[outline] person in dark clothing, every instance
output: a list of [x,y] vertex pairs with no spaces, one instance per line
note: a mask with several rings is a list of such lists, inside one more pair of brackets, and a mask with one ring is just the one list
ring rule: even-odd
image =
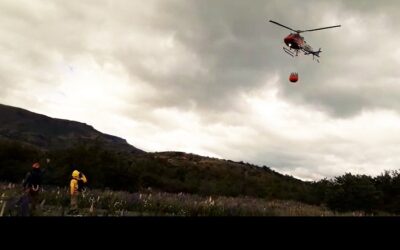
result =
[[[22,215],[25,216],[30,212],[31,216],[35,215],[37,202],[39,198],[39,193],[42,183],[42,178],[43,172],[40,168],[40,166],[39,162],[35,162],[32,166],[32,170],[27,173],[23,183],[24,196],[22,198],[21,207],[22,211]],[[30,203],[30,207],[29,209],[29,205]]]

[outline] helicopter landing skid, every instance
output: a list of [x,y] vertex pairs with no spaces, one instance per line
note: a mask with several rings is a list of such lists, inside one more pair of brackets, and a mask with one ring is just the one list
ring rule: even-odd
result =
[[283,50],[289,55],[293,57],[294,57],[294,53],[286,48],[284,47],[283,46]]

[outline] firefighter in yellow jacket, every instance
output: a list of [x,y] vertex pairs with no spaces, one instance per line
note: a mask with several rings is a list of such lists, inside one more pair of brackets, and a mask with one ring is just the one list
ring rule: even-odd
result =
[[70,212],[72,213],[76,213],[78,209],[78,196],[81,191],[82,191],[83,185],[87,183],[87,179],[85,175],[77,170],[74,170],[72,173],[72,178],[70,182],[70,186],[71,204],[71,208]]

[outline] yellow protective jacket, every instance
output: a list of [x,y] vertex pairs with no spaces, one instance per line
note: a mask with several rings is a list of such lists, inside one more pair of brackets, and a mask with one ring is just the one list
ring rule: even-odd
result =
[[70,193],[71,195],[75,195],[78,194],[78,180],[74,178],[72,180],[71,178],[70,185]]
[[[83,182],[83,183],[87,183],[87,179],[85,175],[83,173],[79,173],[77,170],[75,173],[75,170],[72,176],[74,176],[73,177],[70,183],[70,193],[71,195],[78,194],[79,192],[79,180]],[[79,176],[80,174],[80,178]]]

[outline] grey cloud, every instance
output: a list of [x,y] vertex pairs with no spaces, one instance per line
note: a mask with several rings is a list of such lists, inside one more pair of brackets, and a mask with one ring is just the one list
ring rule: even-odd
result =
[[[317,65],[309,58],[299,58],[295,64],[281,51],[282,39],[289,32],[267,22],[269,18],[279,21],[295,28],[310,28],[337,24],[335,23],[321,23],[325,14],[335,10],[338,17],[345,19],[353,18],[351,14],[361,10],[356,5],[338,4],[315,1],[306,3],[302,11],[290,11],[290,3],[255,1],[250,2],[232,1],[207,2],[203,1],[187,1],[185,2],[163,2],[159,7],[160,19],[154,19],[153,25],[164,32],[172,34],[178,43],[194,56],[193,68],[187,66],[183,68],[184,72],[177,70],[169,72],[165,75],[156,75],[148,69],[141,67],[134,54],[124,54],[123,62],[131,73],[153,84],[159,91],[159,95],[148,101],[159,105],[172,106],[184,109],[191,103],[195,103],[196,109],[205,116],[214,111],[223,113],[230,109],[240,110],[241,104],[236,102],[239,94],[263,87],[263,78],[267,73],[278,72],[282,77],[280,96],[293,103],[303,103],[321,108],[331,115],[338,117],[351,117],[366,109],[372,109],[376,107],[398,109],[397,92],[385,87],[385,76],[389,75],[393,76],[398,63],[393,61],[379,62],[361,61],[354,64],[349,58],[364,57],[369,54],[371,58],[387,52],[379,47],[386,38],[366,34],[365,40],[355,41],[346,44],[340,41],[346,39],[347,33],[343,33],[342,29],[322,32],[318,34],[308,33],[306,37],[314,47],[323,46],[322,65]],[[300,72],[302,87],[294,92],[292,87],[287,83],[286,78],[293,69]],[[376,91],[381,92],[390,101],[382,101],[375,96]],[[364,19],[374,18],[374,13],[368,12]],[[346,82],[347,87],[334,85],[335,82]],[[196,72],[196,63],[206,70]],[[365,80],[376,83],[375,85],[365,86]],[[369,22],[361,20],[361,24],[369,25]],[[362,27],[351,27],[350,32]],[[372,6],[368,11],[377,11]],[[364,69],[376,67],[373,71]],[[389,31],[382,35],[390,35]],[[381,85],[381,90],[375,87]]]
[[[316,65],[309,57],[299,58],[295,63],[281,51],[283,37],[290,32],[268,23],[268,19],[273,19],[298,29],[317,27],[334,23],[322,23],[325,15],[332,14],[344,19],[352,18],[352,13],[365,12],[365,21],[361,20],[360,24],[371,25],[375,14],[389,12],[389,18],[396,18],[390,14],[397,1],[387,1],[383,4],[372,1],[358,3],[346,1],[339,3],[312,1],[305,2],[302,8],[292,8],[294,1],[268,1],[151,1],[146,8],[134,2],[116,3],[108,1],[69,1],[64,3],[44,2],[31,12],[29,8],[9,3],[3,6],[6,14],[1,25],[6,31],[2,44],[3,50],[14,51],[15,60],[22,64],[14,74],[7,73],[4,64],[0,69],[8,77],[15,78],[22,70],[28,72],[52,67],[57,56],[68,62],[76,55],[88,54],[101,64],[110,61],[122,64],[132,76],[140,78],[158,91],[158,95],[143,100],[150,107],[168,106],[182,108],[193,107],[204,115],[232,110],[243,110],[242,104],[236,102],[241,93],[264,87],[264,77],[277,71],[281,77],[280,95],[288,101],[320,107],[333,116],[344,117],[354,116],[364,109],[379,107],[399,110],[400,106],[397,100],[397,91],[386,87],[385,76],[398,77],[397,69],[398,61],[354,63],[348,58],[364,57],[366,53],[376,58],[382,53],[390,53],[383,43],[391,37],[375,37],[366,33],[369,44],[358,41],[345,43],[347,33],[342,30],[322,31],[317,34],[309,33],[305,34],[307,41],[316,48],[321,45],[323,49],[321,65]],[[170,35],[179,48],[179,53],[165,55],[150,51],[145,52],[129,45],[129,36],[137,31],[141,26],[150,40],[153,35],[153,41]],[[161,74],[143,63],[146,59],[160,60],[166,58],[183,64]],[[295,93],[285,79],[292,70],[299,71],[302,85]],[[8,79],[1,84],[21,84],[18,79]],[[386,96],[385,102],[373,95],[377,91]],[[43,85],[50,81],[33,74]],[[376,85],[365,86],[363,76]],[[334,82],[345,82],[350,87],[336,86]],[[388,28],[395,29],[394,23],[387,23]],[[381,35],[391,35],[390,31]],[[16,37],[6,39],[11,34]],[[371,72],[370,67],[378,67]],[[377,26],[372,28],[386,28]]]

